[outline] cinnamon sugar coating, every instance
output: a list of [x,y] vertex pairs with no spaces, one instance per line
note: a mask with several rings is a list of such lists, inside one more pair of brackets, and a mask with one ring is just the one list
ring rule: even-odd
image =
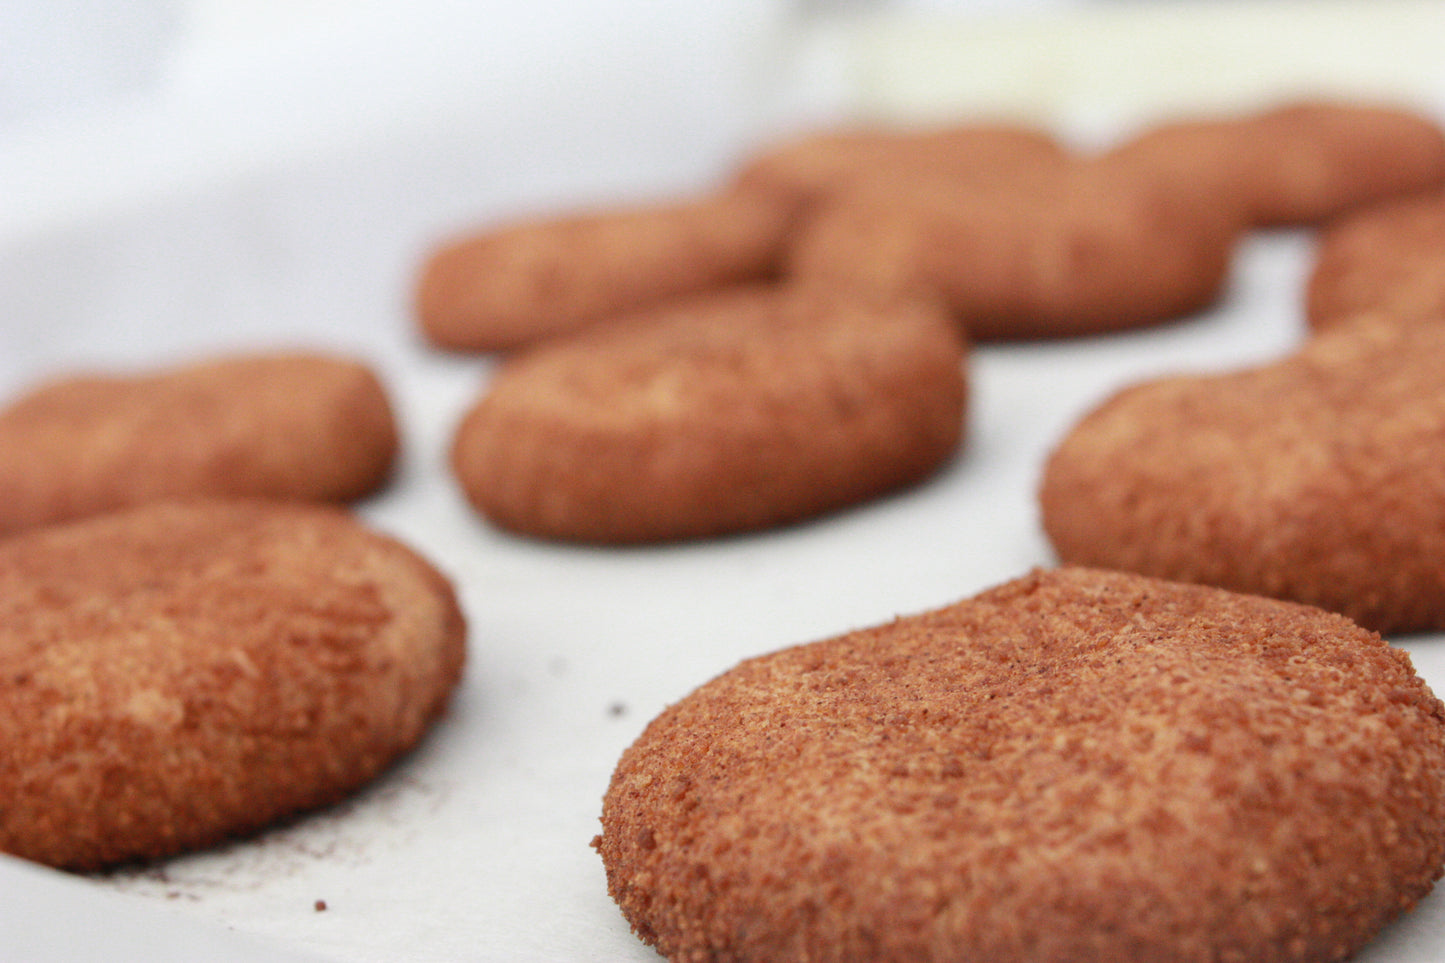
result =
[[389,476],[399,445],[397,425],[385,389],[368,366],[349,358],[297,352],[224,356],[146,372],[61,376],[18,397],[0,411],[0,534],[44,523],[62,521],[163,498],[198,496],[254,496],[342,502],[358,499],[380,487]]
[[369,781],[418,740],[443,707],[461,672],[465,626],[450,585],[430,564],[397,541],[366,529],[339,508],[249,501],[196,501],[153,505],[17,534],[0,545],[0,850],[61,868],[91,869],[203,847],[339,799]]
[[949,607],[745,661],[666,709],[622,755],[604,799],[599,849],[613,897],[639,936],[675,963],[714,961],[1138,961],[1267,963],[1342,960],[1429,891],[1445,860],[1445,709],[1414,672],[1407,655],[1339,616],[1298,605],[1103,571],[1064,569],[1033,574]]
[[1298,351],[1276,362],[1222,374],[1166,376],[1123,389],[1080,420],[1061,441],[1045,465],[1040,492],[1043,525],[1061,560],[1207,584],[1301,601],[1346,614],[1367,627],[1386,633],[1445,628],[1445,381],[1445,325],[1402,326],[1388,317],[1364,316],[1315,336]]
[[547,538],[605,543],[646,542],[706,537],[794,522],[917,482],[940,468],[960,444],[966,399],[965,346],[949,317],[925,301],[880,301],[760,285],[735,289],[645,312],[549,342],[507,358],[457,428],[451,453],[455,476],[474,507],[504,529]]

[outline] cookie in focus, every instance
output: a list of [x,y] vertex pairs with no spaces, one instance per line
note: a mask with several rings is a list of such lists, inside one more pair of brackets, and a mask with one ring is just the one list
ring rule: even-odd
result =
[[622,755],[604,799],[599,849],[612,895],[639,937],[671,960],[945,961],[1319,961],[1344,959],[1430,890],[1445,861],[1445,709],[1415,673],[1407,655],[1339,616],[1304,606],[1116,573],[1064,569],[1032,574],[946,608],[747,660],[665,709]]
[[450,583],[429,562],[396,540],[366,528],[342,509],[297,503],[201,500],[150,505],[17,534],[0,542],[0,797],[0,851],[61,868],[84,870],[168,856],[255,831],[277,820],[337,801],[367,783],[417,743],[444,708],[464,662],[465,624]]

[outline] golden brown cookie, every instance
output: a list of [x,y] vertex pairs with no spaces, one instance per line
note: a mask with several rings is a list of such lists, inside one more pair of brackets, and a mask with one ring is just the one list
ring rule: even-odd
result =
[[0,534],[39,524],[70,519],[159,498],[196,495],[240,495],[348,502],[374,490],[388,478],[398,449],[397,427],[386,391],[371,370],[354,359],[290,352],[225,357],[137,374],[76,375],[55,379],[25,394],[0,411]]
[[85,869],[174,854],[257,829],[282,817],[330,803],[364,784],[420,738],[458,680],[464,656],[464,622],[449,584],[430,564],[397,541],[368,530],[341,509],[296,503],[202,501],[150,505],[22,533],[0,543],[0,850],[61,868]]
[[943,609],[744,661],[665,710],[622,755],[605,796],[597,840],[612,895],[639,936],[675,963],[711,961],[1078,961],[1299,963],[1343,959],[1430,890],[1445,861],[1445,709],[1414,671],[1407,655],[1339,616],[1298,605],[1102,571],[1067,569],[1028,576]]
[[964,345],[948,317],[929,302],[886,302],[765,286],[740,288],[628,317],[508,357],[456,431],[452,459],[455,474],[471,503],[500,527],[545,538],[618,543],[698,538],[788,523],[855,503],[917,481],[938,469],[956,451],[962,431],[965,400]]
[[1340,612],[1381,633],[1445,628],[1445,381],[1445,325],[1404,328],[1388,319],[1362,318],[1316,336],[1298,352],[1274,363],[1231,373],[1160,378],[1127,388],[1101,404],[1072,428],[1046,463],[1040,493],[1043,525],[1061,560],[1207,584],[1305,602]]
[[1225,208],[1198,194],[1166,190],[1148,179],[1124,176],[1105,166],[1079,163],[1044,174],[1017,177],[984,186],[940,178],[916,178],[909,186],[864,184],[824,205],[797,233],[788,252],[787,273],[801,283],[885,291],[922,291],[941,298],[977,342],[1075,336],[1116,331],[1173,319],[1204,308],[1219,297],[1242,225]]
[[1315,261],[1306,290],[1306,319],[1311,328],[1322,329],[1366,312],[1380,313],[1402,323],[1445,322],[1445,189],[1404,196],[1358,209],[1327,225],[1320,235]]
[[1127,139],[1105,157],[1103,161],[1191,192],[1204,189],[1223,205],[1237,205],[1250,224],[1261,226],[1318,224],[1355,206],[1445,183],[1445,133],[1433,118],[1414,110],[1393,105],[1328,101],[1301,101],[1250,114],[1162,122]]
[[722,286],[772,277],[794,211],[790,205],[765,192],[732,190],[702,197],[637,206],[590,210],[506,223],[447,242],[428,256],[417,286],[416,311],[422,332],[433,345],[453,350],[496,351],[512,349],[607,317]]
[[991,182],[996,179],[1061,168],[1069,162],[1069,150],[1047,131],[1020,125],[978,123],[919,127],[869,126],[820,130],[773,144],[747,157],[735,175],[735,184],[745,188],[773,192],[804,208],[847,191],[864,182],[900,185],[921,177],[946,177],[957,182]]

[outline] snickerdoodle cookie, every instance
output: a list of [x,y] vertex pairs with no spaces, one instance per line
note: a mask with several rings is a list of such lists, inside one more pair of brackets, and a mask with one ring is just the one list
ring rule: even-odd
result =
[[640,313],[505,358],[455,433],[451,462],[462,489],[474,507],[502,528],[540,537],[603,543],[633,543],[707,537],[789,523],[875,497],[927,477],[947,461],[961,442],[966,400],[966,345],[947,315],[929,301],[877,300],[812,290],[759,286],[739,288]]
[[1204,309],[1216,300],[1227,277],[1241,225],[1229,209],[1202,194],[1166,189],[1146,178],[1126,176],[1104,165],[1078,163],[1048,171],[964,184],[951,179],[918,177],[905,184],[869,182],[823,206],[795,235],[788,250],[788,271],[797,281],[841,289],[924,293],[940,298],[975,342],[1092,335],[1158,323]]
[[457,683],[464,657],[464,622],[450,585],[432,565],[397,541],[367,529],[342,509],[297,503],[205,500],[155,504],[15,534],[0,547],[0,850],[61,868],[89,869],[203,847],[338,799],[371,779],[422,736]]
[[1445,323],[1445,190],[1438,189],[1404,196],[1360,208],[1328,224],[1320,233],[1317,251],[1306,289],[1306,320],[1312,329],[1322,329],[1366,312],[1377,312],[1402,323]]
[[387,392],[371,368],[358,360],[337,355],[288,351],[223,356],[145,371],[62,375],[21,395],[0,410],[0,534],[33,525],[70,519],[162,498],[188,496],[256,496],[342,502],[357,499],[385,483],[399,448],[398,430]]
[[1095,570],[1065,569],[1030,575],[949,607],[745,661],[664,710],[623,754],[607,791],[597,840],[612,895],[639,936],[673,961],[1113,961],[1297,963],[1343,959],[1430,890],[1445,861],[1445,709],[1414,671],[1407,655],[1342,617],[1295,604]]
[[1121,390],[1073,425],[1045,464],[1040,493],[1043,525],[1061,560],[1207,584],[1319,605],[1383,633],[1445,628],[1445,380],[1445,325],[1402,326],[1388,317],[1363,316],[1325,331],[1283,359],[1243,370],[1156,378]]
[[922,126],[858,125],[816,130],[761,147],[746,157],[734,175],[733,186],[779,195],[802,211],[869,183],[903,185],[922,177],[943,177],[955,183],[991,183],[1016,176],[1058,170],[1071,161],[1069,148],[1049,131],[1034,127],[1003,123],[966,123]]
[[1395,104],[1328,100],[1301,100],[1250,113],[1162,121],[1126,139],[1105,156],[1105,162],[1145,178],[1156,179],[1179,190],[1207,192],[1222,207],[1237,207],[1248,224],[1258,227],[1318,225],[1357,206],[1445,184],[1445,132],[1436,119],[1416,109]]

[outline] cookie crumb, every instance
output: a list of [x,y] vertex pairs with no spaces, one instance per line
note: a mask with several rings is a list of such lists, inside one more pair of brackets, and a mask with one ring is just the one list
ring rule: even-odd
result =
[[328,908],[327,902],[323,899],[317,899],[314,903],[314,910],[317,912],[325,912]]

